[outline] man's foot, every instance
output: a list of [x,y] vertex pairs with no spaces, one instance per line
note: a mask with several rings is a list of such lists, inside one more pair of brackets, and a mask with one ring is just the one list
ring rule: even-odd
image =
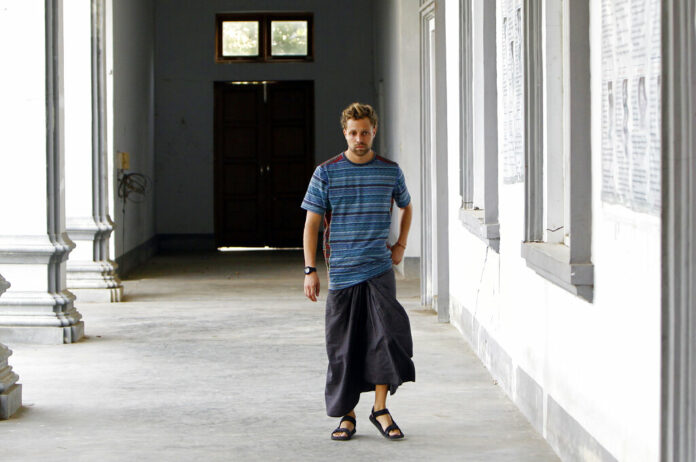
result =
[[334,430],[331,436],[331,440],[345,441],[350,440],[356,431],[356,424],[355,415],[354,411],[350,411],[352,412],[342,418],[340,422],[338,427]]
[[375,409],[374,406],[370,418],[371,422],[376,426],[382,435],[389,439],[400,439],[405,436],[398,426],[393,420],[387,408],[379,409]]

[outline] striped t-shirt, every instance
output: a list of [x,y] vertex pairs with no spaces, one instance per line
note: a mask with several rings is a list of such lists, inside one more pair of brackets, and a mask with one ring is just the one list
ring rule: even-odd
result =
[[410,196],[406,186],[403,173],[396,163],[375,155],[373,160],[364,164],[352,163],[343,153],[316,167],[301,207],[306,210],[324,215],[324,254],[329,270],[329,290],[336,290],[352,286],[388,271],[391,267],[391,253],[387,247],[393,201],[402,209],[410,203]]

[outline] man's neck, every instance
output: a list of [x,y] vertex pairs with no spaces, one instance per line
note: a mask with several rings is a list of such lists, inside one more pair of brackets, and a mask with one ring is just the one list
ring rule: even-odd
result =
[[364,164],[369,162],[373,160],[375,156],[374,150],[371,150],[363,156],[358,156],[354,154],[348,149],[345,151],[345,155],[350,162],[357,164]]

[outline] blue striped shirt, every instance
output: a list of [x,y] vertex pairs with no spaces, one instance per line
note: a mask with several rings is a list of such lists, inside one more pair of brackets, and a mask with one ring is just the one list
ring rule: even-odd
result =
[[391,253],[387,247],[391,218],[392,203],[396,203],[400,209],[409,205],[410,199],[403,173],[398,164],[376,155],[372,161],[364,164],[353,163],[342,153],[318,166],[313,175],[301,206],[305,210],[324,215],[324,255],[329,269],[329,290],[336,290],[352,286],[388,271],[391,267]]

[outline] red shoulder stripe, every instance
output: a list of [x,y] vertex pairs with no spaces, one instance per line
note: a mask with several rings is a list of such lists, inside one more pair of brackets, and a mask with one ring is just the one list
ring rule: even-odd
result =
[[389,164],[396,165],[397,165],[397,163],[388,159],[385,158],[379,155],[377,155],[376,158],[381,161]]
[[343,159],[343,153],[340,154],[320,164],[322,166],[330,165],[331,164],[336,163]]

